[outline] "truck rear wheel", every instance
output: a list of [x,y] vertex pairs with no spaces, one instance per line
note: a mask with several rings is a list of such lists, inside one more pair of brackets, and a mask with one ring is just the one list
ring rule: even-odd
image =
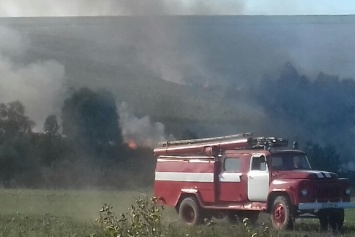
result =
[[179,207],[179,215],[182,221],[188,225],[196,225],[201,223],[202,221],[201,209],[196,199],[197,198],[193,198],[189,197],[190,198],[184,198]]
[[281,230],[286,229],[292,229],[293,227],[294,221],[292,209],[292,205],[288,197],[283,196],[279,196],[275,198],[271,211],[271,217],[272,223],[274,228]]

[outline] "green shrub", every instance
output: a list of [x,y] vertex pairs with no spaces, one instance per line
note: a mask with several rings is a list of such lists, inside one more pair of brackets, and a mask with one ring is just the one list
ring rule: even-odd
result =
[[[165,222],[163,216],[163,208],[158,205],[156,198],[137,198],[134,204],[129,207],[128,212],[116,216],[111,205],[105,204],[100,211],[100,215],[97,221],[98,225],[95,234],[91,235],[93,237],[179,237],[307,237],[312,236],[317,237],[334,236],[333,232],[319,232],[319,225],[309,221],[305,225],[303,222],[296,224],[295,229],[290,231],[279,231],[269,227],[269,224],[262,223],[256,224],[252,224],[248,218],[241,220],[236,224],[231,224],[222,220],[212,220],[206,219],[205,224],[196,226],[188,226],[179,222]],[[340,236],[353,236],[354,231],[354,227],[352,226],[344,229]]]
[[157,204],[157,199],[155,198],[147,199],[137,198],[134,205],[131,205],[127,213],[123,213],[118,217],[114,214],[112,205],[104,204],[103,208],[100,211],[100,216],[97,221],[99,224],[99,230],[92,236],[115,237],[139,237],[143,236],[148,237],[168,237],[173,236],[180,237],[217,236],[226,236],[265,237],[269,236],[269,228],[262,224],[258,229],[249,224],[249,220],[247,218],[243,219],[241,224],[235,225],[228,225],[228,227],[222,225],[218,225],[213,221],[206,222],[205,225],[192,227],[188,227],[182,224],[171,224],[163,223],[162,207]]
[[105,204],[100,211],[100,216],[98,220],[97,220],[101,228],[98,234],[102,236],[122,237],[125,236],[129,237],[133,236],[137,237],[144,236],[151,237],[164,236],[164,228],[162,224],[162,213],[161,215],[162,208],[157,205],[157,198],[146,199],[136,198],[135,205],[131,205],[128,213],[124,213],[117,217],[112,210],[114,208],[110,205]]

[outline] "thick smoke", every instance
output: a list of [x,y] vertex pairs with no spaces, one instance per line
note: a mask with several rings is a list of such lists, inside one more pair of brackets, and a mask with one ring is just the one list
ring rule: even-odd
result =
[[35,61],[25,65],[20,62],[21,57],[25,55],[30,43],[21,33],[9,28],[0,28],[0,72],[1,76],[0,83],[0,102],[5,103],[12,101],[18,100],[24,104],[28,116],[38,124],[34,129],[40,130],[47,115],[52,114],[58,114],[61,105],[63,85],[65,77],[65,71],[63,65],[53,60]]
[[349,17],[241,17],[158,17],[136,18],[122,18],[111,24],[104,23],[94,31],[94,27],[89,31],[82,29],[78,26],[75,36],[83,40],[82,45],[87,45],[84,56],[100,62],[127,67],[132,71],[145,70],[145,74],[150,74],[162,79],[180,84],[189,84],[193,83],[212,86],[219,85],[226,81],[232,82],[238,87],[259,81],[263,76],[277,73],[285,62],[290,62],[297,68],[313,78],[320,72],[338,75],[342,78],[355,76],[355,68],[351,66],[355,63],[355,59],[351,53],[352,43],[355,39],[355,27],[350,27],[354,19]]
[[[202,81],[210,81],[212,77],[198,52],[186,45],[181,40],[181,32],[183,36],[188,32],[183,32],[179,24],[173,21],[164,19],[154,19],[146,18],[144,24],[134,25],[128,28],[125,26],[117,31],[113,28],[108,40],[106,31],[102,38],[100,33],[93,31],[91,35],[85,36],[85,32],[81,35],[83,39],[99,39],[99,44],[108,41],[103,45],[122,48],[129,48],[132,52],[126,58],[130,58],[134,57],[133,61],[125,61],[124,64],[133,65],[133,71],[138,67],[146,68],[151,73],[155,76],[168,81],[180,84],[184,84],[192,78],[196,80],[203,78]],[[33,16],[37,17],[42,16],[148,16],[175,15],[220,15],[241,14],[244,5],[239,0],[215,1],[209,1],[197,0],[191,1],[169,0],[154,0],[142,1],[122,0],[118,1],[114,0],[105,0],[101,1],[91,0],[66,1],[42,0],[35,0],[30,2],[6,0],[0,2],[0,15],[7,16]],[[110,63],[113,61],[117,64],[117,55],[119,55],[115,49],[112,50],[104,49],[105,52],[112,52],[117,53],[113,56],[107,55],[101,55],[96,51],[92,53],[85,52],[93,58],[99,58],[107,61],[107,58],[113,58]],[[186,54],[187,49],[190,53]]]
[[33,16],[91,16],[146,15],[239,15],[243,14],[248,15],[342,15],[349,15],[354,13],[354,7],[346,1],[318,0],[311,1],[303,0],[290,0],[286,1],[280,0],[262,0],[258,1],[236,0],[153,0],[78,0],[74,1],[66,0],[59,1],[51,0],[34,0],[30,1],[14,0],[2,0],[0,3],[0,16],[22,17]]
[[[150,120],[149,116],[145,116],[141,118],[136,117],[131,111],[130,113],[127,103],[123,102],[119,106],[120,125],[122,130],[122,134],[124,138],[125,142],[129,143],[130,142],[134,142],[136,146],[151,147],[155,147],[160,142],[166,141],[167,137],[165,133],[165,125],[159,122],[155,122],[155,123]],[[168,140],[174,139],[172,135],[170,135]]]
[[[352,47],[355,35],[354,27],[349,27],[355,23],[354,17],[205,17],[180,17],[139,17],[35,19],[32,24],[30,18],[24,23],[13,24],[16,30],[7,29],[1,37],[8,37],[0,43],[2,73],[12,80],[1,79],[1,98],[3,102],[18,99],[24,103],[30,117],[41,127],[44,119],[48,114],[53,113],[54,103],[60,111],[60,99],[57,95],[61,93],[62,84],[68,79],[68,83],[78,88],[86,86],[93,88],[104,87],[117,91],[120,100],[125,100],[135,109],[140,102],[132,96],[140,85],[139,81],[151,82],[152,87],[142,88],[157,104],[139,113],[152,117],[159,115],[158,109],[168,111],[163,116],[171,116],[180,115],[192,124],[199,123],[193,113],[186,116],[183,106],[194,103],[194,100],[178,101],[173,100],[196,96],[195,100],[204,100],[200,104],[193,107],[202,118],[225,118],[230,121],[228,125],[242,132],[251,131],[273,131],[276,125],[270,125],[268,117],[252,97],[247,88],[256,88],[264,75],[275,75],[287,61],[313,81],[318,73],[322,72],[343,78],[355,76],[355,69],[349,65],[355,64],[355,58],[348,49]],[[129,93],[118,89],[127,85],[124,81],[135,80],[136,85],[129,88]],[[286,122],[277,124],[277,133],[281,134],[290,125]],[[170,88],[177,88],[182,95],[173,97],[174,93]],[[207,97],[198,97],[205,86]],[[217,124],[213,131],[217,133],[224,124]],[[185,93],[183,89],[190,88],[194,84],[196,89]],[[154,121],[146,119],[144,123],[154,125]],[[125,96],[131,96],[131,100],[126,100]],[[155,121],[163,121],[167,128],[167,122],[159,119]],[[28,34],[21,34],[24,28]],[[20,59],[26,58],[26,64]],[[37,88],[42,93],[35,93]],[[269,91],[263,91],[267,96]],[[36,56],[31,59],[30,54]],[[47,83],[46,88],[41,87]]]
[[138,0],[99,0],[78,0],[74,1],[66,0],[61,1],[51,0],[34,0],[30,1],[14,0],[2,0],[0,3],[0,16],[22,17],[35,16],[35,17],[44,16],[123,16],[152,15],[213,15],[224,14],[222,15],[239,14],[242,12],[242,6],[241,1],[235,0],[219,1],[215,0],[207,2],[203,0],[184,1],[178,0],[146,0],[142,1]]
[[355,152],[352,142],[355,137],[355,119],[354,115],[355,101],[354,90],[355,92],[355,81],[352,79],[340,79],[339,77],[328,75],[321,73],[315,78],[311,79],[295,69],[292,65],[286,64],[281,73],[275,78],[271,78],[265,79],[261,85],[257,96],[260,105],[262,105],[271,122],[273,128],[281,128],[281,124],[287,125],[282,130],[284,134],[288,134],[294,137],[298,137],[305,141],[313,141],[325,145],[333,144],[344,161],[352,160],[350,154],[354,154]]

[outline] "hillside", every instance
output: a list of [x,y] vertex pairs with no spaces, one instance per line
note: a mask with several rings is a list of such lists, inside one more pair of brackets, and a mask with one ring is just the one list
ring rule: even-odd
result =
[[[46,18],[0,18],[0,26],[15,31],[14,35],[20,38],[23,44],[18,47],[26,49],[18,53],[10,52],[12,64],[11,74],[16,74],[18,68],[44,61],[56,61],[65,69],[64,87],[69,88],[89,87],[94,89],[103,88],[113,91],[118,100],[127,102],[133,113],[139,117],[148,116],[155,122],[163,122],[171,133],[178,132],[186,128],[192,128],[203,135],[207,133],[229,134],[231,130],[240,132],[273,130],[262,108],[254,100],[251,88],[262,87],[259,83],[262,78],[277,75],[284,64],[290,62],[303,73],[313,77],[321,71],[329,74],[349,77],[355,74],[351,65],[353,58],[351,51],[352,34],[354,16],[339,17],[335,16],[277,16],[273,17],[259,16],[223,16],[213,17],[195,16],[163,17],[102,17]],[[46,100],[48,96],[43,96],[33,101]],[[45,107],[42,112],[52,110]],[[3,41],[5,54],[7,46]]]
[[[45,18],[41,19],[35,18],[2,20],[14,29],[26,34],[30,41],[30,46],[22,60],[28,63],[39,60],[54,60],[65,66],[66,86],[77,88],[81,87],[104,88],[111,90],[119,101],[124,101],[128,103],[133,113],[139,116],[150,116],[153,121],[163,122],[171,132],[178,132],[185,128],[204,129],[218,127],[222,124],[229,126],[242,121],[238,117],[238,112],[233,109],[234,99],[224,95],[229,86],[222,80],[220,85],[213,84],[207,87],[204,82],[188,84],[184,84],[163,80],[142,65],[132,64],[132,50],[123,48],[117,43],[108,43],[112,33],[110,27],[117,28],[116,23],[133,25],[137,22],[142,23],[140,19],[123,19],[124,23],[119,18],[102,18],[98,19],[88,18]],[[99,39],[94,35],[100,35]]]

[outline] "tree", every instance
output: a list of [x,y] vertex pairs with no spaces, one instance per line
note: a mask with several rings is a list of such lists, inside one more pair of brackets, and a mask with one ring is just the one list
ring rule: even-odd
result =
[[339,172],[341,168],[341,164],[340,157],[335,148],[333,145],[327,145],[323,147],[316,143],[311,142],[307,142],[305,149],[305,151],[313,168],[315,169],[328,171],[335,172]]
[[36,134],[36,136],[33,136],[33,142],[39,151],[40,164],[43,166],[50,166],[56,161],[60,160],[64,160],[70,154],[71,150],[70,146],[67,143],[63,138],[59,132],[60,126],[55,115],[48,115],[44,123],[43,128],[44,133],[40,134]]
[[87,88],[83,88],[77,91],[76,91],[67,99],[66,99],[62,108],[62,131],[68,138],[77,143],[80,147],[90,151],[94,150],[100,153],[101,152],[107,150],[106,148],[110,146],[121,145],[123,141],[120,127],[119,126],[119,117],[113,96],[110,92],[102,90],[95,92]]
[[327,75],[321,72],[314,80],[300,74],[291,64],[286,64],[279,76],[266,78],[261,83],[258,89],[255,97],[258,101],[275,126],[279,126],[290,134],[302,135],[304,137],[310,137],[318,139],[328,144],[334,144],[337,148],[342,157],[351,157],[355,152],[354,147],[352,143],[354,136],[352,129],[355,125],[355,114],[354,110],[355,106],[355,83],[353,79],[341,79],[337,76]]
[[34,121],[33,123],[26,115],[25,117],[25,109],[21,102],[17,101],[14,101],[7,104],[1,103],[0,106],[0,129],[2,133],[3,134],[8,137],[9,136],[14,136],[18,134],[27,134],[32,132],[31,130],[34,125]]
[[48,115],[44,123],[43,130],[45,133],[51,135],[51,136],[55,136],[59,135],[59,133],[60,125],[58,124],[57,117],[54,115]]
[[34,156],[33,148],[30,143],[31,141],[32,130],[31,129],[34,124],[25,114],[25,108],[18,100],[7,104],[1,103],[0,106],[0,175],[3,181],[5,187],[8,187],[9,181],[17,175],[23,172],[27,165],[31,163],[30,161]]

